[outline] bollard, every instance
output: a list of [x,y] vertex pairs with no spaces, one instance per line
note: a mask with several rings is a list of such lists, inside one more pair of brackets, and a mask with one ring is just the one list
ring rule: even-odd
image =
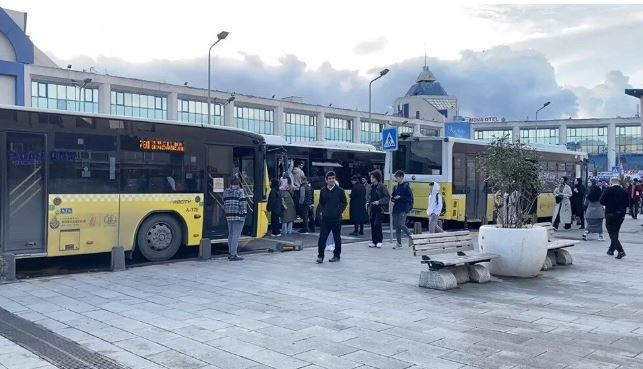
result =
[[16,259],[14,254],[8,253],[1,256],[0,261],[3,265],[0,265],[0,279],[8,281],[12,281],[16,280]]
[[414,225],[414,234],[422,234],[422,223],[420,222],[415,222]]
[[126,268],[125,259],[124,246],[116,246],[112,248],[111,257],[111,265],[110,267],[112,272],[119,271],[124,271]]
[[212,248],[211,244],[211,240],[208,238],[203,238],[201,241],[199,251],[199,256],[201,261],[209,260],[211,257],[211,248]]

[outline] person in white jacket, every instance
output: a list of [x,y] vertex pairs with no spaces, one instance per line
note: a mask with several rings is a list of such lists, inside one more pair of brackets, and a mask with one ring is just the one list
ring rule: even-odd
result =
[[442,211],[443,205],[443,199],[441,194],[440,185],[438,182],[433,182],[431,193],[428,199],[427,213],[429,220],[429,233],[438,233],[443,232],[442,228],[438,224],[438,219]]
[[567,177],[562,177],[558,186],[554,189],[553,193],[555,198],[555,204],[554,212],[552,215],[552,224],[555,230],[557,231],[560,224],[562,223],[565,229],[570,229],[572,221],[572,211],[570,198],[572,197],[572,191],[570,187],[567,183]]

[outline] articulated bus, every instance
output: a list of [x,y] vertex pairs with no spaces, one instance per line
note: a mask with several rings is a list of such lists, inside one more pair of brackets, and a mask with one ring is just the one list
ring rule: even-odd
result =
[[[325,184],[325,173],[331,170],[335,171],[340,185],[349,194],[352,185],[350,181],[353,175],[367,176],[369,172],[375,169],[384,170],[385,153],[368,144],[364,144],[344,142],[302,142],[288,143],[282,136],[264,135],[266,149],[267,187],[271,178],[279,178],[287,170],[290,165],[304,164],[304,171],[315,193],[315,205],[318,201],[319,192]],[[349,216],[348,206],[343,216],[346,221]]]
[[[431,183],[439,182],[446,205],[446,212],[442,219],[461,223],[490,222],[494,220],[494,208],[493,195],[486,185],[480,167],[480,156],[489,146],[488,142],[466,139],[430,137],[411,137],[404,135],[400,137],[399,150],[387,155],[387,169],[385,174],[388,186],[392,188],[393,180],[389,166],[392,165],[392,172],[400,169],[404,171],[414,193],[414,206],[408,217],[426,221],[427,217],[426,213],[428,197],[431,191]],[[537,151],[541,171],[552,192],[560,177],[581,178],[585,181],[587,177],[587,153],[570,151],[562,147],[553,145],[528,145]],[[537,199],[536,214],[538,218],[546,218],[552,216],[555,203],[553,193],[541,193]]]
[[127,251],[138,250],[148,260],[165,260],[171,258],[182,245],[197,246],[203,238],[223,239],[227,233],[222,194],[231,176],[236,175],[241,179],[249,201],[249,213],[243,233],[248,236],[256,237],[264,235],[266,224],[260,224],[260,214],[265,213],[264,191],[265,175],[265,145],[263,136],[234,128],[79,113],[64,112],[18,107],[0,107],[0,253],[13,253],[17,257],[45,257],[110,252],[114,246],[121,245]]

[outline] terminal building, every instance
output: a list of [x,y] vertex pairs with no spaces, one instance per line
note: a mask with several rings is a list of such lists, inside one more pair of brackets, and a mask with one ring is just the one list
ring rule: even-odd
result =
[[[451,136],[449,126],[459,125],[458,136],[487,141],[505,134],[520,142],[565,145],[569,148],[588,152],[590,170],[608,171],[617,166],[630,170],[643,170],[643,148],[640,117],[522,121],[468,121],[460,117],[457,98],[448,94],[425,63],[417,79],[405,95],[394,102],[395,114],[390,115],[374,113],[369,121],[367,112],[304,103],[297,99],[278,99],[213,91],[208,115],[208,90],[204,89],[75,70],[70,66],[59,66],[31,42],[27,34],[27,14],[0,8],[0,104],[27,106],[50,109],[108,114],[149,119],[158,119],[236,127],[264,134],[283,136],[288,142],[311,141],[353,142],[380,145],[382,128],[388,125],[398,126],[401,133]],[[641,100],[643,108],[643,90],[632,89],[625,92]]]
[[34,45],[27,35],[27,14],[0,8],[0,104],[15,105],[59,110],[87,112],[153,119],[159,119],[237,127],[259,133],[285,137],[287,141],[328,141],[379,144],[382,130],[387,125],[398,126],[401,132],[440,135],[444,120],[441,116],[424,119],[374,113],[369,123],[368,112],[302,103],[294,99],[276,99],[229,93],[213,90],[210,102],[210,116],[208,117],[208,90],[204,89],[74,70],[73,66],[61,67]]

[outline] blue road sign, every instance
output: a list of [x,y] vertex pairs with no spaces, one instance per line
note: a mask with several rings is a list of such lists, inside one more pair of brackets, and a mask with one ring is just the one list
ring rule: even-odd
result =
[[383,129],[382,134],[382,147],[383,151],[398,151],[398,131],[397,127],[391,127]]

